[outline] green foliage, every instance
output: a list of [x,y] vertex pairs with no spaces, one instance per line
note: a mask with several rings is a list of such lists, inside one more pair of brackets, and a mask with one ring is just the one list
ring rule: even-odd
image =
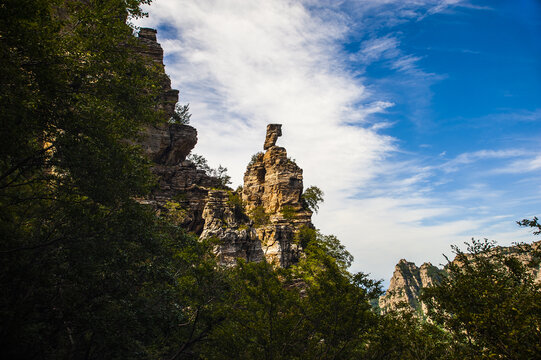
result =
[[350,274],[344,270],[342,266],[331,257],[319,252],[312,254],[298,265],[296,269],[302,276],[307,285],[305,296],[301,298],[301,304],[302,314],[305,320],[303,328],[307,344],[302,358],[311,359],[340,359],[363,358],[370,334],[377,324],[378,319],[370,304],[370,300],[380,294],[379,283],[369,280],[364,273]]
[[225,301],[221,313],[224,320],[213,332],[209,338],[209,342],[202,349],[203,357],[209,359],[285,359],[294,357],[295,347],[300,345],[299,329],[293,325],[297,322],[299,296],[294,289],[289,289],[282,279],[282,271],[274,269],[271,265],[265,262],[255,263],[246,263],[242,261],[232,271],[230,283],[231,288]]
[[324,194],[322,190],[315,186],[309,186],[304,192],[301,197],[304,205],[310,210],[317,213],[319,209],[319,204],[324,202],[324,197],[323,199]]
[[541,357],[541,346],[539,342],[541,335],[541,288],[535,282],[528,268],[517,258],[517,254],[506,252],[494,246],[493,242],[472,240],[468,247],[468,253],[463,252],[457,247],[453,247],[457,256],[455,260],[447,265],[448,276],[437,286],[426,289],[422,297],[429,307],[429,316],[438,324],[444,327],[453,337],[462,358],[509,358],[532,359]]
[[269,224],[270,220],[270,215],[266,213],[264,208],[261,206],[257,206],[248,213],[249,218],[254,222],[254,226],[259,227],[259,226],[263,226]]
[[182,105],[176,104],[175,106],[175,110],[172,116],[169,120],[170,123],[180,124],[184,125],[188,125],[190,122],[191,117],[191,113],[189,111],[189,104]]
[[315,241],[316,241],[318,232],[314,229],[308,226],[304,226],[299,229],[299,230],[295,235],[295,241],[298,245],[299,243],[303,249],[307,248],[309,244]]
[[363,359],[411,360],[426,359],[459,359],[454,352],[450,335],[436,325],[420,319],[411,309],[406,307],[398,310],[389,312],[379,318],[378,325],[371,334],[368,347]]
[[185,220],[187,215],[187,211],[181,207],[179,203],[172,201],[167,201],[165,205],[165,218],[172,223],[178,225],[182,224]]
[[289,220],[291,220],[295,219],[297,212],[297,210],[293,207],[289,205],[284,205],[286,206],[283,206],[280,212],[284,219]]
[[0,160],[0,310],[0,357],[8,359],[124,359],[161,358],[188,351],[199,336],[209,331],[211,309],[221,290],[216,264],[211,254],[212,246],[186,234],[166,219],[159,219],[154,212],[133,200],[146,194],[153,184],[148,161],[133,143],[142,127],[167,122],[165,115],[157,110],[163,68],[143,58],[132,50],[140,46],[125,19],[143,14],[138,6],[150,1],[5,0],[0,7],[0,63],[3,73],[0,79],[1,139]]
[[[364,354],[370,333],[377,323],[377,317],[372,311],[368,299],[380,293],[377,284],[369,280],[362,274],[353,275],[346,273],[330,256],[319,253],[289,269],[275,268],[266,262],[256,263],[247,263],[240,261],[236,268],[231,270],[230,290],[220,313],[223,320],[211,333],[206,343],[202,343],[199,350],[204,359],[350,359],[359,354]],[[312,265],[317,263],[317,274],[313,273]]]
[[349,267],[353,261],[353,257],[346,249],[344,245],[342,245],[337,237],[333,235],[323,235],[320,231],[304,225],[295,236],[295,240],[309,255],[321,253],[331,257],[345,269]]
[[235,192],[228,192],[228,204],[232,207],[235,217],[242,220],[247,219],[247,215],[245,214],[244,205],[241,194],[242,190],[240,187],[240,191],[238,188]]
[[311,243],[307,250],[309,251],[313,251],[312,249],[317,247],[320,250],[324,252],[336,260],[342,267],[347,268],[351,265],[353,261],[353,257],[346,249],[344,245],[342,245],[337,237],[333,235],[323,235],[318,232],[317,242]]
[[[427,289],[423,296],[435,325],[420,322],[410,314],[377,315],[370,304],[381,292],[379,284],[364,275],[347,272],[353,258],[336,238],[307,227],[300,229],[295,238],[306,254],[290,269],[277,269],[266,263],[240,263],[236,268],[219,268],[213,250],[217,243],[185,233],[180,227],[184,214],[178,202],[170,201],[161,217],[133,199],[146,195],[153,185],[148,162],[133,142],[144,126],[168,123],[164,114],[157,111],[163,68],[137,56],[133,29],[125,24],[126,17],[141,17],[140,5],[150,1],[6,0],[0,6],[0,67],[1,146],[0,151],[0,308],[0,357],[8,359],[169,359],[190,358],[223,359],[375,359],[512,358],[529,359],[540,358],[541,294],[528,269],[511,253],[498,252],[490,243],[472,242],[467,255],[456,248],[458,262],[448,263],[448,274],[439,286]],[[324,194],[318,187],[309,187],[302,196],[306,207],[316,212]],[[211,169],[204,158],[193,154],[191,160],[202,170],[228,184],[225,168]],[[269,223],[269,216],[260,206],[249,214],[257,227]],[[178,107],[172,122],[189,122],[188,105]],[[239,212],[243,206],[239,191],[230,194],[229,201]],[[520,221],[540,233],[538,219]],[[255,154],[252,163],[264,155]],[[293,215],[287,208],[283,217]]]
[[516,222],[521,226],[526,227],[530,227],[534,228],[533,234],[536,235],[540,235],[541,233],[541,225],[538,221],[538,218],[534,216],[532,220],[526,219],[520,220],[522,221]]
[[249,167],[262,160],[264,154],[263,152],[259,152],[253,155],[252,156],[247,166],[248,167]]
[[207,159],[200,155],[191,153],[193,154],[188,155],[187,160],[191,161],[197,168],[197,169],[202,170],[209,176],[217,178],[219,180],[222,187],[227,187],[228,184],[231,184],[231,177],[227,173],[227,168],[220,165],[216,169],[209,167]]

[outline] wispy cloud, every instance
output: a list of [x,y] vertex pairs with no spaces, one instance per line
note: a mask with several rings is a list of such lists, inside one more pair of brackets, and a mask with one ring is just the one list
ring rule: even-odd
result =
[[459,155],[453,159],[446,162],[441,165],[440,168],[447,173],[452,172],[458,171],[461,166],[479,161],[493,159],[505,159],[514,158],[522,156],[529,154],[527,151],[518,149],[508,149],[506,150],[481,150],[469,153],[463,153]]
[[503,168],[495,169],[492,173],[499,174],[516,174],[527,173],[536,171],[541,170],[541,155],[536,155],[538,156],[531,157],[524,159],[517,160],[513,162],[507,166]]
[[388,59],[398,57],[401,53],[399,49],[400,42],[397,37],[388,34],[382,37],[377,37],[369,39],[363,42],[361,48],[358,53],[350,55],[350,59],[353,61],[357,61],[364,64],[369,64],[382,59]]

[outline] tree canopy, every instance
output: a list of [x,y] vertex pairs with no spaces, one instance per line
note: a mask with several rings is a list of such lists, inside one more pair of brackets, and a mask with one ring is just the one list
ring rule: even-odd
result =
[[[430,318],[447,330],[453,337],[457,357],[466,358],[476,358],[535,359],[541,357],[541,285],[535,282],[530,266],[539,267],[539,253],[531,249],[529,245],[521,245],[510,253],[509,249],[495,247],[493,242],[472,240],[465,253],[455,246],[456,258],[447,264],[447,275],[439,285],[425,289],[422,299],[428,304]],[[520,259],[523,255],[531,259],[526,262]]]

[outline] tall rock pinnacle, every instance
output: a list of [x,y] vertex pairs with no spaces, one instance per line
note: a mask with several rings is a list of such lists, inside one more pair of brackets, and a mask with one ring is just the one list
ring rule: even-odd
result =
[[275,145],[278,137],[282,136],[281,128],[282,124],[268,124],[267,127],[266,137],[264,145],[264,150],[266,150]]

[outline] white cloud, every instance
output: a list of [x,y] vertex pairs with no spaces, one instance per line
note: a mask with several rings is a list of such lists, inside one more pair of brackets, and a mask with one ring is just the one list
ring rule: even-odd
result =
[[517,160],[513,162],[506,167],[493,170],[493,173],[498,174],[515,174],[531,172],[541,170],[541,154],[530,158]]
[[369,64],[375,61],[377,61],[383,58],[393,58],[399,56],[400,54],[399,46],[400,42],[396,37],[388,34],[388,35],[379,38],[377,37],[364,41],[360,50],[356,55],[352,55],[351,58],[354,61],[358,61],[365,64]]
[[461,166],[473,163],[479,161],[493,159],[505,159],[523,156],[529,154],[525,150],[517,149],[508,149],[506,150],[480,150],[475,152],[469,153],[463,153],[459,155],[455,158],[442,164],[441,167],[446,173],[453,172],[459,170]]

